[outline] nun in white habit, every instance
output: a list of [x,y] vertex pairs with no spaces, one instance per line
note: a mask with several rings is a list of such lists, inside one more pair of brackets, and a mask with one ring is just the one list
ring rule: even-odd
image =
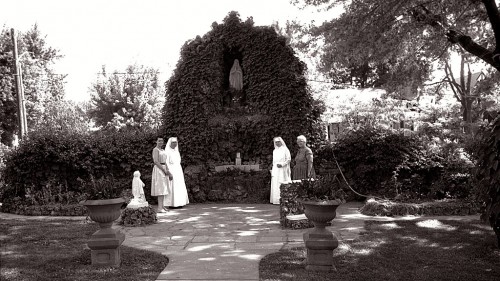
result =
[[170,181],[168,185],[168,194],[165,198],[165,205],[169,207],[181,207],[187,205],[189,202],[188,195],[183,172],[181,165],[181,158],[178,147],[178,142],[176,137],[169,138],[165,149],[167,156],[166,161],[166,165],[168,169],[172,175],[172,179]]
[[271,173],[272,177],[271,181],[271,185],[270,202],[273,204],[280,204],[280,187],[281,183],[286,183],[291,181],[291,175],[290,166],[291,156],[289,150],[281,137],[277,137],[272,141],[274,142],[273,161]]

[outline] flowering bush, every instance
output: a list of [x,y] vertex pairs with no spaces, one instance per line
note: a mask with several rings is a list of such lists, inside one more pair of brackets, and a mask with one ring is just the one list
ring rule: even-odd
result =
[[155,210],[150,206],[138,208],[135,209],[127,208],[123,210],[120,220],[120,224],[127,226],[141,226],[153,224],[157,222],[157,215]]

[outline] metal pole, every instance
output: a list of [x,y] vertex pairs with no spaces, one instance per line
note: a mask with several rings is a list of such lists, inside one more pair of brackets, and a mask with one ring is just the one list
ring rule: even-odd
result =
[[18,75],[20,83],[20,93],[19,91],[21,98],[21,108],[22,112],[21,117],[22,115],[23,129],[23,138],[28,136],[27,114],[26,111],[25,103],[24,88],[22,72],[22,67],[20,63],[18,63],[18,68],[17,66],[18,71]]
[[27,119],[24,100],[24,94],[22,80],[22,70],[19,63],[17,43],[17,39],[16,37],[14,28],[11,28],[11,36],[13,44],[14,68],[14,73],[16,85],[15,86],[17,96],[18,106],[18,123],[19,129],[18,127],[19,140],[22,141],[27,134]]

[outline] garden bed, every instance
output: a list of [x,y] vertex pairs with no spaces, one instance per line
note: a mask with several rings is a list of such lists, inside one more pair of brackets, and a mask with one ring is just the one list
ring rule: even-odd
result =
[[6,202],[1,205],[0,210],[1,212],[21,215],[34,216],[87,216],[87,209],[85,206],[78,204],[69,204],[65,205],[61,204],[41,205],[31,205],[17,204],[14,202]]
[[386,200],[377,200],[372,198],[367,200],[363,207],[360,208],[360,212],[365,215],[374,216],[394,216],[417,215],[446,216],[456,215],[461,216],[478,214],[480,208],[479,204],[468,201],[460,200],[437,200],[428,202],[414,203],[401,202]]

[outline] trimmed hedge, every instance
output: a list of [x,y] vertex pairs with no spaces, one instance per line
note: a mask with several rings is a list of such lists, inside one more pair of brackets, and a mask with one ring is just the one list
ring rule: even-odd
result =
[[456,215],[460,216],[471,215],[479,214],[480,204],[459,200],[445,200],[416,203],[405,203],[386,200],[382,201],[373,199],[368,199],[364,206],[360,208],[360,212],[365,215],[374,216],[395,216],[418,215],[441,216],[449,216]]
[[156,137],[156,131],[135,131],[105,132],[99,132],[91,134],[52,134],[52,132],[41,132],[33,134],[16,149],[10,152],[6,157],[6,165],[2,172],[4,183],[1,201],[5,204],[16,198],[20,198],[28,205],[66,204],[70,201],[76,204],[81,196],[81,185],[93,175],[97,178],[104,175],[112,174],[122,191],[130,189],[134,171],[139,170],[142,175],[142,180],[146,184],[145,189],[146,199],[151,202],[150,190],[152,165],[151,152],[155,145]]
[[[151,153],[157,138],[155,132],[135,131],[121,131],[110,133],[98,133],[87,135],[72,134],[68,135],[44,133],[33,134],[17,148],[7,155],[6,167],[2,171],[2,179],[6,183],[2,186],[1,209],[4,212],[32,215],[85,215],[85,208],[75,207],[85,196],[80,188],[88,181],[91,174],[96,176],[112,174],[123,197],[129,200],[131,196],[131,186],[133,171],[139,170],[143,181],[146,200],[151,204],[156,204],[156,197],[150,197],[151,173],[152,168]],[[263,203],[269,202],[270,178],[270,171],[246,172],[238,170],[216,173],[205,167],[200,167],[200,173],[185,173],[186,180],[190,201],[194,203],[213,202]],[[190,169],[183,164],[185,171]]]
[[[167,136],[178,136],[183,155],[183,161],[189,165],[234,163],[237,151],[241,153],[242,161],[267,165],[272,163],[273,137],[281,135],[294,155],[296,150],[295,142],[297,135],[306,135],[314,148],[325,136],[319,119],[324,107],[314,101],[309,90],[304,75],[307,66],[298,59],[284,36],[279,36],[272,27],[255,27],[251,18],[242,23],[237,12],[230,12],[221,25],[214,22],[210,31],[202,37],[198,36],[193,40],[186,42],[181,50],[181,55],[173,76],[166,82],[166,101],[163,113],[163,131]],[[229,73],[234,60],[239,59],[243,74],[243,88],[240,92],[229,88]]]

